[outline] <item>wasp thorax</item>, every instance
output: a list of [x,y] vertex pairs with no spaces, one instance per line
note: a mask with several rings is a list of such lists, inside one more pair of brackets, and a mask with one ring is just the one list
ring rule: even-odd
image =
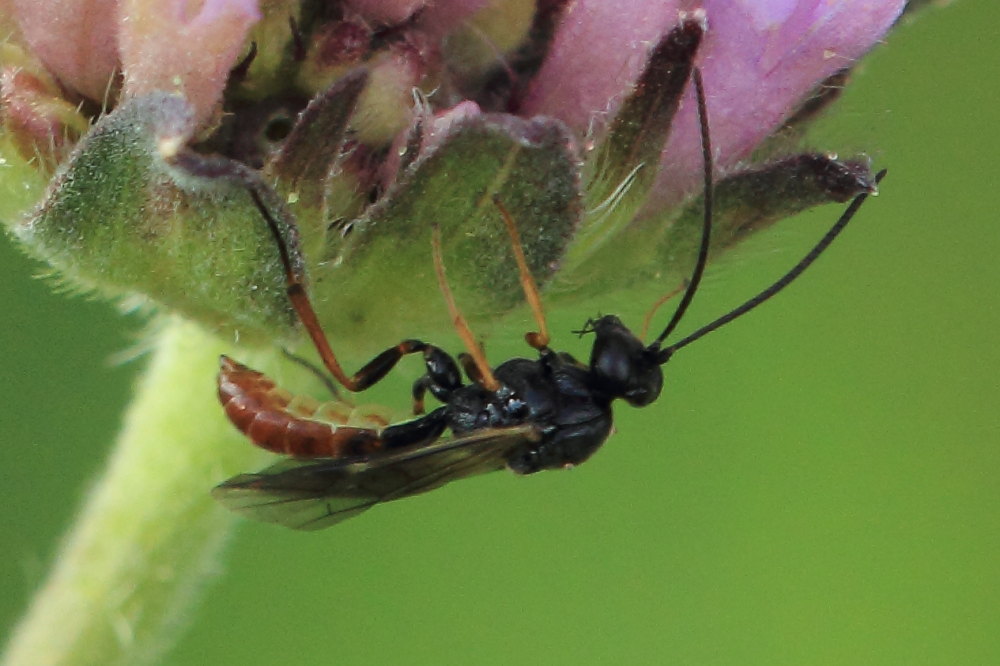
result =
[[662,387],[662,372],[655,352],[649,350],[616,316],[606,315],[592,324],[596,338],[591,354],[590,367],[597,384],[596,388],[611,398],[622,398],[634,406],[645,406],[657,399]]

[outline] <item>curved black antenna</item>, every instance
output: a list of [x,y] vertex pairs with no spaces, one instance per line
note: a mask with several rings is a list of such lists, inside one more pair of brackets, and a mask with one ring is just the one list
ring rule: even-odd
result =
[[[673,353],[750,311],[779,292],[805,271],[828,247],[843,230],[867,198],[871,192],[864,192],[855,197],[847,209],[833,226],[807,255],[787,273],[768,288],[738,307],[679,341],[661,350],[658,359],[661,364],[666,362]],[[875,185],[879,183],[886,174],[886,170],[882,170],[875,177]]]
[[699,68],[693,68],[692,75],[697,103],[701,136],[703,168],[704,196],[704,212],[701,243],[696,263],[684,294],[671,319],[660,335],[647,348],[655,351],[680,322],[695,294],[699,285],[707,263],[710,246],[713,211],[713,172],[714,168],[704,88]]

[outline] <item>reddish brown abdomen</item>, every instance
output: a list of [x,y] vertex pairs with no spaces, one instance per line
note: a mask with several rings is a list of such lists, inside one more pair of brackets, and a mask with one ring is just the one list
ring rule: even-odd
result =
[[278,387],[270,378],[222,355],[218,380],[218,396],[229,420],[257,446],[273,452],[303,458],[334,458],[372,453],[381,449],[382,441],[377,430],[337,425],[308,418],[290,411],[292,396]]

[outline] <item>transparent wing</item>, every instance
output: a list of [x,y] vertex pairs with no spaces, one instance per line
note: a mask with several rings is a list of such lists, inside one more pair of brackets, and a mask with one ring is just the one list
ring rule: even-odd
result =
[[440,440],[428,446],[361,458],[334,460],[284,460],[257,473],[237,475],[213,489],[212,495],[228,508],[250,518],[301,530],[315,530],[325,528],[357,515],[377,504],[433,490],[451,481],[504,468],[509,451],[520,445],[540,439],[540,432],[531,426],[484,430],[460,437]]

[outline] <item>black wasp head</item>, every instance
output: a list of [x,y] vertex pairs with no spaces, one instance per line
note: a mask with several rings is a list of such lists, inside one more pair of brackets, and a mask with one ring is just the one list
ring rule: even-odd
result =
[[662,389],[663,377],[658,356],[658,350],[645,346],[615,315],[606,315],[591,323],[596,337],[591,353],[590,364],[591,373],[596,381],[596,389],[607,395],[609,399],[620,398],[637,407],[645,406],[656,400]]

